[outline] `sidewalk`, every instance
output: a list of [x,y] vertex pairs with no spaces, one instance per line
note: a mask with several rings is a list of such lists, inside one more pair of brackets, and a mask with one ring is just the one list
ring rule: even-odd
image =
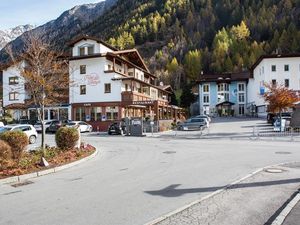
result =
[[[268,223],[270,218],[274,217],[274,213],[281,207],[300,186],[300,163],[296,163],[274,168],[276,170],[265,170],[257,173],[241,182],[229,187],[225,190],[211,197],[187,207],[187,208],[172,215],[172,213],[167,217],[161,217],[161,220],[148,224],[171,225],[175,225],[179,224],[184,225],[212,224],[219,225],[230,225],[234,224],[243,225],[260,225]],[[184,190],[179,187],[176,187],[169,192],[197,191],[200,192],[210,188],[217,188],[215,187],[191,187],[191,189]],[[299,211],[295,210],[296,217],[291,217],[292,223],[285,225],[295,224],[293,222],[294,218],[299,218]]]

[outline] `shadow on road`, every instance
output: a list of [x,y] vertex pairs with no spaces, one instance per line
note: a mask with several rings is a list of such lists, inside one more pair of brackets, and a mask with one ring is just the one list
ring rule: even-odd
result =
[[186,194],[193,193],[213,192],[223,188],[230,189],[235,189],[248,188],[257,187],[272,186],[286,184],[296,183],[300,183],[300,178],[296,178],[294,179],[278,180],[270,181],[258,182],[248,183],[244,183],[228,186],[220,186],[210,187],[196,188],[180,189],[176,189],[182,184],[174,184],[160,190],[150,191],[145,191],[145,193],[152,195],[160,196],[165,197],[178,197]]

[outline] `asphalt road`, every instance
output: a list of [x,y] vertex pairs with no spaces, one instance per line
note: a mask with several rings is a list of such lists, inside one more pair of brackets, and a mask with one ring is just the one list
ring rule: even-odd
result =
[[[0,225],[41,225],[62,225],[66,224],[79,225],[141,225],[182,206],[215,191],[215,187],[221,187],[241,178],[259,168],[278,163],[295,161],[300,159],[299,142],[283,142],[218,139],[202,140],[198,139],[154,138],[147,137],[141,138],[113,136],[99,136],[95,134],[84,134],[82,140],[94,145],[100,150],[100,154],[92,160],[80,165],[58,173],[31,180],[32,184],[14,188],[8,185],[0,185]],[[50,135],[46,137],[49,143],[54,143],[54,136]]]

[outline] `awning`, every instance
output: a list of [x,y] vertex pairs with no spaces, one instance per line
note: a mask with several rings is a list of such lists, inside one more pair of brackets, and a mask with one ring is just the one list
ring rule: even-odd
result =
[[220,103],[219,103],[215,106],[231,106],[236,104],[234,103],[229,101],[225,101]]
[[8,105],[4,108],[7,109],[22,110],[24,110],[28,108],[25,104],[21,103],[14,103],[9,105]]
[[142,105],[129,105],[124,108],[148,108],[146,106]]

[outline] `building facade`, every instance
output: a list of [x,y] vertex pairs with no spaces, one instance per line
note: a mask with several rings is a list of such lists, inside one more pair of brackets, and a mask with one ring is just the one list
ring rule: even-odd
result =
[[128,117],[143,117],[158,120],[172,120],[180,117],[178,107],[169,105],[169,99],[170,91],[163,86],[156,85],[157,79],[154,75],[150,73],[138,51],[135,49],[120,51],[108,45],[99,39],[86,36],[83,36],[71,42],[72,52],[72,56],[69,61],[70,87],[70,97],[69,101],[72,107],[72,112],[71,119],[86,121],[93,125],[94,130],[106,130],[112,121],[119,121],[123,118]]
[[247,88],[248,96],[248,105],[251,105],[256,108],[258,116],[266,116],[267,112],[267,105],[262,96],[266,91],[265,83],[282,85],[299,93],[300,89],[300,54],[291,54],[289,55],[267,55],[261,56],[251,69],[251,74]]
[[[2,112],[10,115],[14,121],[20,121],[21,119],[30,120],[34,122],[38,120],[36,111],[37,109],[35,105],[29,104],[31,97],[26,90],[26,85],[24,80],[21,74],[21,70],[26,66],[26,62],[20,62],[16,65],[12,65],[8,66],[2,68],[2,97],[3,105]],[[57,104],[45,107],[44,111],[45,120],[67,120],[71,115],[71,109],[68,100]]]
[[289,55],[262,55],[251,68],[250,72],[217,74],[207,74],[201,75],[198,82],[199,86],[199,97],[200,113],[214,115],[230,115],[241,116],[246,115],[263,117],[267,116],[268,107],[263,97],[263,96],[266,91],[265,83],[282,85],[300,94],[300,54],[293,54]]
[[200,114],[204,114],[218,116],[229,116],[236,115],[243,116],[246,114],[247,92],[247,85],[250,74],[247,72],[243,73],[237,73],[215,74],[203,74],[198,82],[199,86],[199,100]]

